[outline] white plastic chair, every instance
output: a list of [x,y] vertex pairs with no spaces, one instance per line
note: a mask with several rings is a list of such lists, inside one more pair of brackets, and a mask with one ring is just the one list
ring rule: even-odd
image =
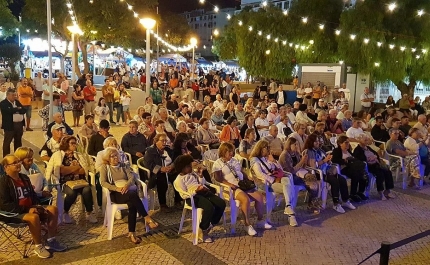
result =
[[[320,179],[319,181],[320,185],[320,187],[318,197],[321,198],[322,203],[321,207],[324,209],[326,209],[327,201],[328,191],[330,188],[330,184],[327,182],[325,182],[323,177],[324,177],[322,170],[317,168],[318,167],[311,167],[307,166],[304,168],[308,170],[313,174],[318,174]],[[306,202],[306,197],[305,200]]]
[[[107,188],[103,187],[102,189],[103,191],[103,195],[106,199],[106,209],[104,217],[104,226],[106,226],[108,230],[108,240],[112,240],[113,228],[113,226],[115,219],[114,217],[116,212],[119,210],[123,210],[128,209],[128,208],[127,204],[117,204],[112,202],[110,196],[110,192]],[[138,179],[136,179],[137,184],[138,183],[142,190],[143,194],[142,202],[144,206],[146,211],[148,212],[148,204],[147,191],[147,187],[145,183]],[[146,232],[149,232],[149,226],[145,224],[146,228]]]
[[137,173],[135,174],[139,175],[138,166],[132,163],[132,157],[130,153],[124,152],[124,153],[128,158],[129,164],[130,162],[130,167],[134,173]]
[[[147,189],[148,194],[150,210],[154,211],[155,209],[155,204],[156,190],[154,189],[149,189],[149,192]],[[137,160],[137,167],[145,172],[146,172],[148,178],[150,177],[150,173],[149,169],[148,169],[143,166],[143,162],[144,158],[142,157]]]

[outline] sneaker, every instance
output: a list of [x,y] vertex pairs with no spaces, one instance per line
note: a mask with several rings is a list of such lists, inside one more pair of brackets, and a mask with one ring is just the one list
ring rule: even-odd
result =
[[49,241],[47,241],[47,245],[45,247],[46,249],[51,250],[57,252],[62,252],[66,250],[68,248],[64,246],[63,246],[54,238],[53,240]]
[[357,196],[359,196],[362,201],[365,201],[369,199],[369,197],[368,197],[362,193],[358,193]]
[[73,222],[73,221],[69,214],[67,213],[63,213],[63,223],[68,224],[72,224]]
[[204,243],[211,243],[213,242],[212,238],[208,235],[209,233],[209,229],[205,230],[203,230],[199,228],[199,240]]
[[43,258],[45,259],[50,257],[51,255],[52,254],[48,251],[46,249],[41,243],[40,245],[36,245],[34,251],[34,252],[39,258]]
[[111,126],[112,125],[116,125],[117,124],[113,121],[110,121]]
[[115,212],[114,219],[117,220],[121,220],[122,219],[122,215],[120,210],[119,210]]
[[292,205],[289,205],[285,207],[284,214],[289,215],[294,215],[295,213],[291,206]]
[[248,234],[248,235],[253,236],[255,236],[257,233],[254,228],[250,225],[249,226],[245,226],[247,227],[245,228]]
[[345,211],[341,205],[339,204],[336,205],[335,206],[334,204],[333,209],[339,213],[345,213]]
[[261,220],[257,222],[256,225],[257,227],[267,229],[271,229],[272,227],[272,225],[271,225],[267,222],[265,220]]
[[295,227],[299,226],[298,225],[298,223],[295,216],[293,215],[289,215],[289,222],[290,226]]
[[356,195],[351,195],[350,198],[350,200],[354,201],[352,202],[360,203],[362,201],[359,195],[355,194]]
[[348,201],[343,203],[342,206],[346,207],[352,210],[355,210],[356,208],[356,207],[352,205],[350,201],[348,199]]
[[86,220],[91,223],[97,223],[98,221],[95,215],[93,214],[95,213],[87,213],[86,216]]

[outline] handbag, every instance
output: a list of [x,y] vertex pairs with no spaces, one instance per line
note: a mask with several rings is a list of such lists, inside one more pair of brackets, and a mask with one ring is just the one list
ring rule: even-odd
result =
[[279,178],[285,177],[284,176],[284,175],[283,171],[277,170],[274,171],[274,170],[269,169],[267,165],[264,163],[260,157],[257,157],[267,170],[271,173],[272,177]]
[[89,183],[87,181],[83,179],[78,179],[80,180],[76,180],[68,181],[67,180],[66,185],[73,190],[83,188],[89,186]]
[[[247,179],[240,180],[238,181],[238,185],[241,190],[246,192],[247,191],[254,190],[256,189],[256,185],[255,185],[254,181],[251,180],[246,178]],[[227,163],[225,163],[233,175],[238,179],[240,179],[239,178],[236,172],[232,167],[232,166]]]

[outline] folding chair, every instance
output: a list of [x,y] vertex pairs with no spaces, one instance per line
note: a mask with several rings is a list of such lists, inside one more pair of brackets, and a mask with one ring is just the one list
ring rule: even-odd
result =
[[[24,258],[28,258],[30,250],[33,244],[34,243],[32,239],[28,242],[24,242],[24,237],[29,231],[27,223],[10,223],[6,221],[0,221],[0,232],[2,236],[6,239],[7,245],[1,249],[3,250],[7,250],[7,246],[10,245]],[[2,211],[0,211],[0,217],[11,218],[15,217],[19,214]],[[22,250],[18,247],[16,242],[13,239],[14,237],[24,243],[24,249]],[[27,248],[27,243],[30,243],[29,247]]]

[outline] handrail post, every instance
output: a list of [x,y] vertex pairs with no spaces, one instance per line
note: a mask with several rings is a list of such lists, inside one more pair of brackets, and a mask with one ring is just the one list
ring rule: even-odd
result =
[[388,265],[389,263],[389,253],[390,255],[391,244],[389,242],[385,241],[384,240],[381,244],[380,253],[380,260],[379,264],[382,265]]

